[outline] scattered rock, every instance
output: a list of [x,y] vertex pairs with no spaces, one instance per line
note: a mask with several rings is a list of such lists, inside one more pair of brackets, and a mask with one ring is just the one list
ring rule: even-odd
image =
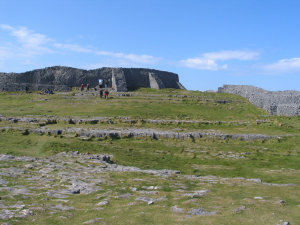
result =
[[78,188],[73,188],[68,190],[71,192],[69,193],[74,194],[80,194],[80,189]]
[[51,205],[50,208],[54,209],[58,209],[64,211],[70,210],[74,210],[75,208],[74,207],[64,206],[61,204],[57,204],[59,205]]
[[33,169],[34,167],[35,166],[31,164],[27,164],[23,166],[28,169]]
[[104,219],[102,218],[94,218],[96,219],[92,219],[88,221],[82,223],[85,224],[91,224],[96,223]]
[[157,190],[162,188],[159,186],[144,186],[141,188],[149,190]]
[[135,187],[130,187],[130,189],[132,192],[136,192],[137,190],[137,188]]
[[262,180],[259,178],[252,178],[250,179],[245,179],[248,181],[258,183],[262,183]]
[[4,186],[8,184],[8,182],[0,178],[0,185],[3,185]]
[[0,157],[0,161],[9,161],[13,159],[15,159],[15,157],[11,155],[9,155],[1,154]]
[[98,206],[104,206],[109,204],[109,201],[107,200],[103,200],[105,201],[102,201],[96,204]]
[[279,200],[274,203],[281,205],[285,205],[286,203],[287,202],[283,200]]
[[204,196],[208,191],[209,193],[209,190],[205,189],[204,190],[194,191],[191,193],[187,193],[181,194],[181,196],[186,197],[186,196],[191,198],[200,197]]
[[183,209],[182,208],[178,208],[175,204],[175,206],[172,206],[171,209],[172,212],[181,213],[183,212]]
[[15,214],[13,211],[4,209],[0,211],[0,220],[3,220],[13,218]]
[[[69,196],[58,193],[57,193],[50,191],[49,191],[47,195],[49,197],[60,198],[58,199],[64,198],[68,198]],[[47,199],[49,198],[44,198]]]
[[63,216],[59,216],[59,218],[64,220],[69,219],[67,217]]
[[131,194],[129,193],[128,193],[121,195],[117,196],[118,199],[127,199],[131,197]]
[[237,208],[234,209],[234,213],[238,213],[242,211],[246,210],[246,206],[242,205],[244,206],[241,206]]
[[156,191],[139,191],[140,194],[145,194],[152,195],[156,195],[159,193]]
[[[95,187],[96,183],[92,182],[93,183],[88,183],[83,181],[77,180],[72,180],[71,182],[72,184],[68,190],[65,192],[69,193],[68,192],[72,194],[89,194],[93,192],[97,191],[101,188],[98,187]],[[96,182],[98,183],[97,180]]]
[[32,211],[28,209],[23,209],[25,210],[21,210],[17,215],[16,213],[15,217],[20,218],[24,218],[30,215],[32,215]]
[[254,199],[257,200],[263,200],[264,198],[259,196],[255,196]]
[[192,209],[189,211],[188,212],[189,214],[194,215],[214,215],[217,213],[214,211],[210,211],[212,212],[206,211],[202,208],[197,208],[199,209]]
[[8,206],[8,208],[22,209],[26,206],[23,204],[21,203],[23,202],[17,202],[16,204]]
[[282,220],[281,219],[277,225],[292,225],[288,222],[286,222]]
[[0,211],[0,221],[2,218],[2,220],[14,218],[24,218],[30,215],[32,215],[32,211],[28,209],[24,209],[20,211],[16,210],[9,210],[5,209],[4,211],[4,209]]
[[128,203],[128,206],[132,206],[137,204],[137,202],[132,202]]
[[2,225],[12,225],[8,222],[4,223],[0,224]]
[[9,194],[16,195],[32,195],[32,194],[27,188],[21,187],[23,188],[7,187],[0,187],[0,191],[7,191],[11,193]]
[[155,200],[155,199],[150,198],[146,197],[140,197],[136,198],[137,201],[141,201],[145,202],[149,205],[154,204]]

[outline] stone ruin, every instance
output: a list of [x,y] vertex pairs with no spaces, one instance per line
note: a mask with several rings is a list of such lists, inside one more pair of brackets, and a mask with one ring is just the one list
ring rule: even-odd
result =
[[254,86],[244,85],[223,85],[223,87],[219,87],[218,90],[219,93],[230,93],[239,95],[249,100],[254,105],[267,111],[272,115],[296,116],[300,114],[300,92],[298,91],[286,90],[288,91],[268,91]]
[[68,67],[55,66],[42,69],[35,70],[22,73],[0,73],[0,91],[25,91],[26,89],[31,90],[44,90],[48,89],[56,91],[69,91],[74,87],[79,87],[82,83],[86,86],[88,83],[90,87],[96,87],[99,83],[99,79],[102,79],[104,84],[113,91],[120,92],[125,92],[139,88],[144,87],[159,89],[165,88],[186,89],[180,84],[178,75],[174,73],[151,69],[135,68],[110,68],[106,67],[92,70],[85,70]]

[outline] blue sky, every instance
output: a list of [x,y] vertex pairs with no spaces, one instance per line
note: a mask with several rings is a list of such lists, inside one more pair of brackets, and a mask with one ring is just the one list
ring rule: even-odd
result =
[[270,90],[284,90],[289,89],[300,90],[300,1],[254,0],[97,0],[0,0],[0,72],[24,72],[29,70],[58,65],[87,69],[93,69],[105,66],[124,67],[136,67],[151,68],[170,71],[179,74],[180,81],[189,90],[215,90],[224,84],[241,84],[254,85]]

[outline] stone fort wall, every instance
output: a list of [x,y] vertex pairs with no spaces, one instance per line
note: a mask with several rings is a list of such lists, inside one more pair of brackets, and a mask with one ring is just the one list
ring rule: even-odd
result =
[[169,72],[150,69],[136,68],[110,68],[106,67],[93,70],[85,70],[68,67],[55,66],[21,73],[0,73],[0,91],[21,91],[27,88],[30,90],[44,90],[48,88],[57,91],[69,91],[74,87],[79,87],[83,83],[84,85],[88,84],[92,87],[96,87],[98,84],[98,80],[101,79],[114,91],[118,91],[125,92],[129,90],[144,87],[149,87],[158,89],[165,88],[171,88],[184,89],[184,87],[180,84],[179,79],[177,74]]
[[292,90],[284,91],[268,91],[254,86],[244,85],[224,85],[218,89],[218,92],[223,93],[230,93],[239,95],[249,100],[253,104],[267,111],[272,115],[296,116],[300,114],[300,91],[290,91]]

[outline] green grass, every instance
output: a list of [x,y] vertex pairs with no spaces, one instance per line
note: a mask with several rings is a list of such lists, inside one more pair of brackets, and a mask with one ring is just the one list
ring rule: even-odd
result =
[[[298,174],[287,176],[281,173],[270,174],[263,172],[266,170],[278,170],[285,168],[300,170],[300,137],[287,137],[280,141],[276,140],[260,141],[250,141],[232,140],[226,141],[219,139],[201,139],[194,141],[162,140],[140,139],[127,138],[117,139],[95,139],[84,141],[77,138],[64,138],[42,135],[23,135],[17,132],[2,132],[0,135],[0,153],[36,156],[47,156],[64,151],[75,151],[86,152],[97,154],[104,153],[114,155],[113,161],[118,164],[138,167],[144,169],[164,169],[179,170],[182,174],[207,175],[211,175],[227,177],[261,178],[264,182],[285,183],[295,183],[300,184]],[[233,153],[244,158],[242,159],[233,159],[229,157]]]
[[[52,224],[80,224],[94,218],[103,218],[97,224],[253,224],[277,224],[281,219],[296,225],[299,221],[300,189],[300,117],[269,116],[266,112],[252,105],[245,99],[232,94],[209,93],[170,89],[159,90],[149,89],[139,89],[129,97],[121,97],[113,94],[108,101],[102,100],[90,93],[86,96],[81,96],[78,92],[60,93],[48,96],[35,93],[0,93],[0,114],[6,116],[55,116],[87,118],[98,116],[113,117],[114,124],[78,124],[72,125],[58,120],[57,124],[37,124],[0,122],[0,127],[9,126],[27,128],[37,128],[41,125],[46,128],[60,128],[75,127],[101,129],[151,128],[181,132],[198,131],[209,131],[227,133],[257,133],[285,137],[277,139],[249,141],[237,140],[224,140],[216,138],[187,139],[183,140],[167,139],[154,140],[149,138],[110,138],[82,140],[73,135],[65,136],[56,136],[29,134],[25,135],[18,131],[0,131],[0,154],[23,155],[45,158],[50,157],[60,152],[77,151],[84,153],[113,155],[113,162],[120,165],[133,166],[143,169],[167,169],[180,171],[182,175],[176,175],[165,178],[142,173],[110,172],[103,175],[103,189],[88,195],[74,195],[68,198],[66,203],[58,202],[53,199],[48,201],[42,200],[46,197],[41,190],[35,190],[38,195],[26,196],[20,195],[9,197],[7,191],[0,191],[1,201],[13,204],[20,200],[27,205],[33,204],[42,205],[44,209],[36,210],[33,215],[23,219],[6,220],[13,224],[37,224],[41,225]],[[142,202],[131,203],[139,196],[138,192],[134,192],[129,188],[136,187],[140,192],[144,186],[161,186],[156,197],[165,199],[150,206]],[[216,216],[195,216],[187,217],[185,213],[174,213],[169,209],[175,205],[186,210],[201,207],[208,211],[218,211]],[[178,124],[174,123],[154,124],[140,121],[142,119],[196,120],[216,122],[212,124]],[[75,207],[75,210],[52,213],[45,206],[59,203]],[[181,196],[183,188],[184,192],[205,189],[211,190],[205,196],[193,199]],[[222,180],[222,178],[238,178],[260,178],[263,182],[281,184],[294,184],[294,186],[273,186],[236,179]],[[199,179],[187,179],[183,175],[213,176],[223,181],[215,183],[204,182]],[[109,204],[100,211],[95,209],[95,204],[105,198],[95,198],[110,191]],[[6,178],[9,182],[9,186],[22,185],[31,185],[29,181],[21,176],[17,178]],[[8,163],[0,162],[0,169],[12,167],[22,168],[27,163],[19,162]],[[137,123],[127,123],[118,119],[119,115],[137,119]],[[239,213],[233,213],[233,209],[245,204],[246,210]],[[127,193],[133,194],[129,199],[119,199],[115,196]],[[280,199],[286,200],[286,204],[282,205],[275,204]],[[253,196],[262,196],[265,200],[255,200]],[[226,104],[216,103],[216,100],[227,100]],[[30,175],[32,171],[28,170],[26,176]]]
[[[0,94],[0,104],[2,109],[0,114],[10,116],[33,115],[79,116],[127,116],[135,118],[153,118],[176,119],[190,119],[213,120],[221,121],[232,120],[241,120],[245,118],[253,119],[260,115],[267,115],[262,110],[258,109],[242,98],[233,95],[214,93],[209,94],[198,92],[198,95],[202,98],[184,99],[177,99],[173,97],[166,97],[162,96],[155,99],[144,99],[143,97],[135,96],[125,98],[114,96],[108,101],[91,96],[87,99],[77,98],[71,95],[67,97],[63,95],[54,95],[46,96],[35,93],[30,94],[10,93],[4,93]],[[224,104],[214,103],[214,100],[219,99],[235,99],[235,102]]]

